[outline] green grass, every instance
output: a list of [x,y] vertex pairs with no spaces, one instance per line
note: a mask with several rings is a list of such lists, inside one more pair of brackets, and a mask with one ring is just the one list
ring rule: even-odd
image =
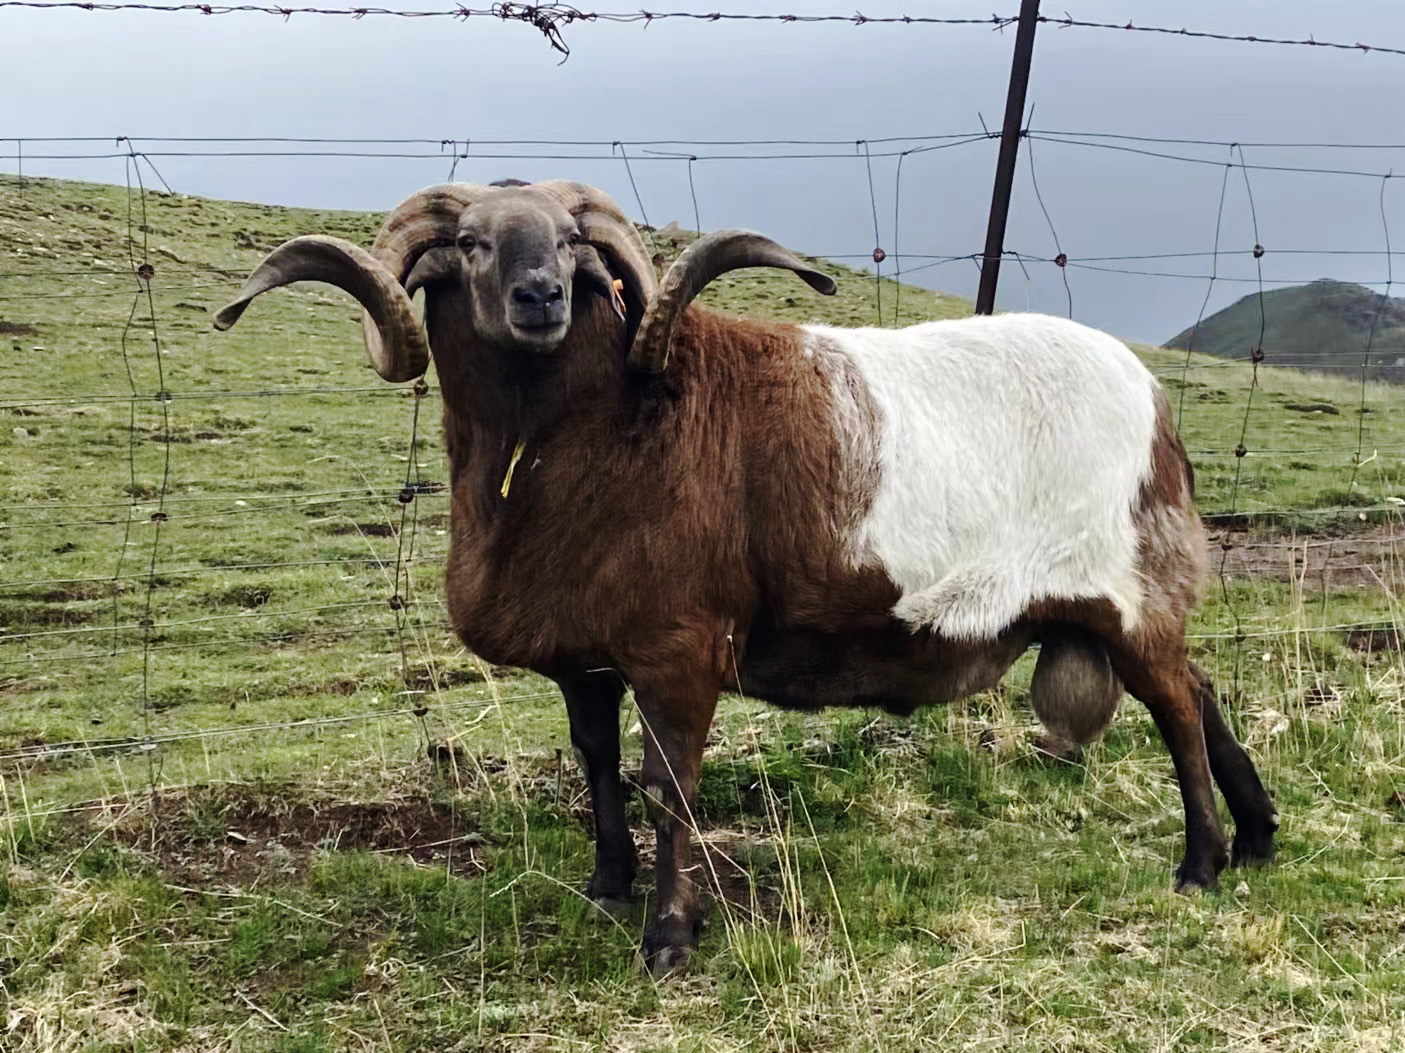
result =
[[[369,240],[377,218],[148,195],[146,221],[162,376],[157,375],[148,302],[128,275],[125,188],[34,181],[0,186],[0,823],[0,983],[7,1047],[18,1050],[923,1049],[1392,1049],[1404,1045],[1405,662],[1397,650],[1365,651],[1337,626],[1400,626],[1394,547],[1372,562],[1380,580],[1321,586],[1269,569],[1214,581],[1194,624],[1193,652],[1212,673],[1285,818],[1276,867],[1226,876],[1220,891],[1186,898],[1168,891],[1184,832],[1172,768],[1149,720],[1130,700],[1104,739],[1071,764],[1035,752],[1025,658],[1000,690],[904,721],[853,711],[802,717],[727,697],[710,740],[697,807],[706,883],[718,894],[690,974],[659,986],[631,970],[647,907],[608,919],[578,896],[592,864],[588,809],[559,699],[542,679],[484,665],[444,632],[440,574],[448,502],[432,484],[401,507],[403,481],[444,482],[436,394],[421,402],[412,455],[413,395],[380,381],[362,364],[355,304],[332,291],[299,287],[262,300],[233,333],[214,334],[208,321],[268,245],[309,230]],[[1364,516],[1379,535],[1397,526],[1405,429],[1398,388],[1357,383],[1161,350],[1142,351],[1178,406],[1205,510],[1246,515],[1243,539],[1343,540]],[[783,274],[736,274],[706,295],[720,309],[860,325],[873,319],[873,279],[836,267],[841,294],[821,300]],[[965,314],[961,301],[904,287],[903,321]],[[626,769],[638,769],[640,735],[626,712]],[[645,851],[652,847],[640,802],[630,801],[632,823]],[[397,561],[409,607],[396,626]]]

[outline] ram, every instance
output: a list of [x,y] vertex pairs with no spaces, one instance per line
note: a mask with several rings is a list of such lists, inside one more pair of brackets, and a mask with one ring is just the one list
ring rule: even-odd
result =
[[[596,863],[587,891],[598,902],[628,899],[638,866],[620,774],[619,707],[632,686],[645,741],[641,779],[656,835],[657,910],[645,931],[643,957],[660,974],[685,962],[696,940],[700,903],[690,878],[690,806],[719,692],[737,689],[786,707],[871,706],[902,714],[991,688],[1019,656],[1038,643],[1032,704],[1052,731],[1088,742],[1110,721],[1124,686],[1149,709],[1173,759],[1186,813],[1186,853],[1176,872],[1179,887],[1214,886],[1224,865],[1269,859],[1278,818],[1251,761],[1229,731],[1208,678],[1188,659],[1184,630],[1204,567],[1204,539],[1189,465],[1159,385],[1122,342],[1073,322],[1029,313],[928,323],[897,330],[831,328],[727,317],[689,303],[717,275],[743,267],[785,267],[824,294],[834,283],[776,243],[749,231],[718,231],[693,242],[658,281],[638,231],[602,191],[556,180],[532,185],[447,184],[418,191],[390,213],[370,250],[315,234],[287,241],[260,264],[215,324],[227,329],[260,292],[305,279],[338,285],[361,301],[369,358],[384,379],[404,382],[424,373],[432,347],[442,393],[452,501],[446,599],[455,632],[485,661],[534,669],[560,685],[595,814]],[[1237,827],[1231,851],[1220,824],[1211,781],[1218,782]],[[424,328],[414,319],[411,296],[424,289]]]

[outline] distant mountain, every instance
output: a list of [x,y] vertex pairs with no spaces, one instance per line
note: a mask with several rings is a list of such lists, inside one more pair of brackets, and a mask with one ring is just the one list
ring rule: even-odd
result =
[[1253,293],[1168,340],[1164,347],[1235,359],[1250,358],[1261,337],[1265,363],[1358,377],[1369,345],[1368,378],[1405,384],[1405,298],[1388,297],[1359,285],[1323,279],[1307,284],[1264,292],[1261,311],[1259,294]]

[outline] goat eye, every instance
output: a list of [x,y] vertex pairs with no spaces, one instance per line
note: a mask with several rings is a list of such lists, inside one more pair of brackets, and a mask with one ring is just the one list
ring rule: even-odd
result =
[[579,243],[581,239],[580,233],[576,231],[572,231],[567,238],[569,244],[573,246]]

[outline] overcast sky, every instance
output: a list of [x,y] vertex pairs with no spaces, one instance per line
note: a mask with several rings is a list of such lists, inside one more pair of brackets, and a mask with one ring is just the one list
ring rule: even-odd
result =
[[[496,159],[483,154],[548,150],[486,145],[488,139],[656,140],[833,139],[832,158],[770,161],[699,160],[692,168],[703,227],[752,226],[808,254],[868,254],[875,242],[868,173],[854,141],[967,133],[1000,126],[1014,32],[975,27],[662,22],[651,25],[578,24],[564,30],[572,54],[565,64],[532,27],[487,20],[293,17],[0,9],[1,171],[15,171],[15,138],[128,135],[153,155],[192,147],[149,142],[155,136],[323,136],[473,140],[456,179],[573,177],[598,184],[639,213],[624,166],[606,147],[568,150],[604,159]],[[1029,99],[1034,129],[1243,142],[1405,143],[1399,117],[1405,57],[1045,26],[1037,37]],[[1037,140],[1030,145],[1042,196],[1069,258],[1210,251],[1224,168]],[[1330,277],[1383,285],[1387,275],[1379,179],[1253,170],[1249,179],[1270,283]],[[176,191],[308,206],[382,209],[449,173],[450,157],[429,144],[427,160],[154,158]],[[983,141],[906,157],[894,230],[895,157],[874,157],[872,170],[882,245],[909,253],[959,256],[981,250],[997,144]],[[1389,0],[1248,2],[1072,0],[1046,13],[1086,19],[1405,47],[1405,7]],[[1074,317],[1130,338],[1160,342],[1194,321],[1208,288],[1205,280],[1115,274],[1070,267]],[[647,219],[693,225],[687,163],[629,151]],[[1248,163],[1405,173],[1405,148],[1336,150],[1245,146]],[[1229,183],[1221,239],[1221,277],[1254,278],[1253,228],[1243,177],[1236,169]],[[1058,270],[1049,264],[1005,264],[999,305],[1066,313],[1068,304]],[[25,143],[25,172],[122,183],[122,160],[39,160],[37,154],[105,150],[104,144]],[[1048,260],[1056,245],[1032,192],[1025,151],[1006,246]],[[864,13],[976,16],[1016,11],[1017,0],[864,0]],[[854,6],[825,0],[679,2],[683,8],[844,14]],[[927,286],[973,296],[977,268],[965,260],[914,273]],[[1152,271],[1207,275],[1208,257],[1096,264]],[[1385,203],[1398,250],[1405,245],[1405,179],[1385,183]],[[1150,146],[1161,152],[1226,162],[1226,147]],[[1212,292],[1212,311],[1257,286],[1222,280]],[[1376,255],[1294,255],[1289,249],[1356,250]],[[628,10],[631,4],[599,0],[598,10]],[[921,144],[871,144],[874,154]],[[738,150],[684,145],[698,155]],[[429,0],[387,6],[452,7]]]

